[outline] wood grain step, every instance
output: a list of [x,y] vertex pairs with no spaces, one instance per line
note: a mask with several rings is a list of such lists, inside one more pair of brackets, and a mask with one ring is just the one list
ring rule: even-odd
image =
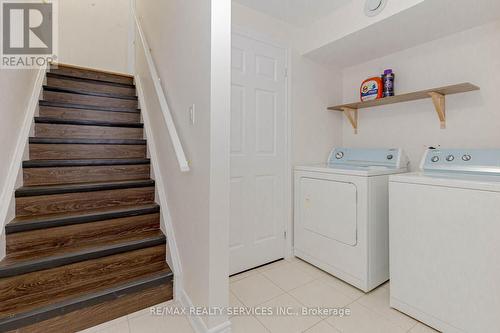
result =
[[51,73],[47,73],[47,85],[52,87],[63,88],[77,89],[82,91],[91,92],[101,92],[108,93],[131,96],[136,96],[136,90],[134,86],[130,85],[110,84],[106,82],[91,80],[74,78],[63,75],[59,75]]
[[146,140],[140,139],[96,139],[74,138],[42,138],[32,137],[28,139],[30,144],[77,144],[100,145],[145,145],[147,144]]
[[94,166],[72,167],[61,167],[33,168],[23,169],[23,180],[25,186],[56,185],[61,184],[70,184],[116,181],[139,180],[149,179],[151,175],[150,165],[112,165],[110,166]]
[[112,159],[102,160],[96,159],[94,160],[73,160],[25,161],[23,164],[23,181],[25,186],[55,185],[62,184],[91,183],[113,181],[138,180],[145,180],[150,178],[151,172],[149,159]]
[[42,333],[51,332],[55,333],[76,332],[99,324],[169,300],[173,298],[173,274],[165,272],[150,277],[77,298],[58,303],[39,309],[18,314],[10,318],[2,319],[0,323],[0,331],[14,331],[18,333]]
[[135,95],[128,95],[110,92],[96,91],[92,91],[75,88],[67,87],[57,87],[49,85],[43,85],[43,91],[45,92],[49,91],[52,92],[58,92],[75,94],[82,95],[113,98],[119,99],[132,100],[137,101],[138,97]]
[[132,76],[116,74],[109,73],[91,69],[83,68],[72,67],[68,66],[58,65],[57,68],[51,67],[49,72],[52,73],[61,74],[74,77],[110,82],[126,84],[131,85],[135,82]]
[[79,160],[29,160],[23,162],[23,168],[41,168],[64,167],[71,167],[94,166],[103,166],[126,165],[150,165],[150,159],[81,159]]
[[155,189],[154,184],[141,186],[137,186],[117,187],[113,189],[104,189],[88,191],[83,190],[75,192],[70,190],[60,189],[60,193],[56,193],[52,190],[47,194],[42,194],[47,190],[43,189],[32,189],[27,193],[23,190],[16,199],[16,216],[36,216],[54,214],[60,214],[76,212],[88,211],[96,209],[114,208],[118,209],[124,206],[131,206],[153,204],[155,197]]
[[165,261],[166,255],[166,246],[162,244],[155,246],[136,250],[105,257],[83,261],[60,267],[52,268],[7,278],[0,280],[0,318],[16,315],[17,313],[29,311],[33,309],[62,301],[66,299],[79,297],[90,292],[95,292],[161,272],[168,272],[169,268]]
[[141,121],[141,117],[140,113],[103,111],[99,110],[87,110],[83,109],[69,108],[46,106],[39,106],[39,113],[40,117],[75,120],[89,120],[109,122],[135,122],[137,123]]
[[87,120],[72,120],[52,118],[35,117],[35,137],[56,138],[92,138],[115,139],[143,139],[143,123],[110,122]]
[[94,105],[89,105],[73,103],[56,102],[43,100],[39,100],[39,105],[41,106],[56,107],[60,107],[74,109],[91,110],[95,111],[116,112],[136,113],[140,113],[140,109],[136,108],[123,108],[98,106]]
[[121,83],[106,81],[92,79],[75,76],[52,72],[51,73],[50,71],[46,73],[46,77],[49,78],[57,78],[75,81],[80,82],[85,82],[94,84],[105,85],[130,88],[135,88],[135,84],[133,83]]
[[87,159],[93,159],[146,158],[147,151],[146,140],[136,140],[90,139],[30,138],[29,141],[29,155],[31,160],[64,160]]
[[0,263],[0,278],[6,278],[31,273],[82,262],[137,250],[165,244],[167,240],[161,231],[157,231],[155,236],[147,238],[142,237],[125,239],[121,239],[105,245],[100,244],[84,248],[76,252],[62,252],[64,253],[50,252],[46,257],[43,252],[38,258],[29,257],[23,258],[6,256]]
[[148,238],[154,236],[160,230],[160,216],[158,212],[153,214],[144,215],[78,224],[67,226],[56,227],[48,229],[22,232],[7,235],[6,240],[7,257],[11,260],[19,259],[28,260],[40,257],[41,252],[45,256],[73,252],[83,248],[109,244],[126,239],[133,239]]
[[23,186],[15,191],[15,198],[49,195],[78,193],[102,191],[146,187],[154,186],[154,180],[149,179],[147,180],[128,181],[110,182],[103,182],[83,184],[52,185],[50,186]]
[[35,123],[35,136],[42,138],[52,138],[56,137],[63,138],[92,138],[115,139],[139,139],[144,137],[143,128],[128,128],[120,127],[98,126],[50,124],[42,123]]
[[44,91],[43,96],[45,101],[54,102],[76,104],[103,107],[135,109],[138,107],[138,100],[133,100],[117,98],[103,97],[86,95],[70,93],[51,91]]
[[20,232],[24,232],[49,228],[75,225],[121,218],[159,213],[160,211],[160,206],[156,204],[150,204],[148,205],[136,206],[117,209],[108,209],[94,210],[90,212],[79,212],[71,214],[60,214],[32,217],[17,217],[6,225],[5,230],[7,235]]
[[112,127],[135,128],[143,128],[145,124],[138,122],[126,122],[106,121],[102,121],[79,119],[62,119],[51,117],[35,117],[35,124],[51,124],[70,125],[93,126]]

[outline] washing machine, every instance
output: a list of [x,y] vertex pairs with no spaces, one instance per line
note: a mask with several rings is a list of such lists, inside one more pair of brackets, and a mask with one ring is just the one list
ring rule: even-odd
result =
[[495,333],[500,331],[500,150],[440,149],[427,151],[423,159],[421,172],[390,177],[390,303],[392,307],[413,317],[442,332]]
[[388,213],[388,183],[389,175],[407,172],[408,160],[401,149],[360,149],[338,148],[333,150],[325,165],[299,166],[295,168],[294,190],[295,194],[294,215],[294,255],[366,292],[371,290],[388,280],[389,276]]

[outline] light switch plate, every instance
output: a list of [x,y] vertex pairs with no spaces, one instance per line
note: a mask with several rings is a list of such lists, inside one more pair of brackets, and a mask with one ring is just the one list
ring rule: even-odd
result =
[[194,125],[195,123],[195,104],[194,104],[190,106],[188,110],[191,124]]

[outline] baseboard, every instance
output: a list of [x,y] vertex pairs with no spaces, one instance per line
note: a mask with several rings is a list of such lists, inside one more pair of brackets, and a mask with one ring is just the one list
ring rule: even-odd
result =
[[1,260],[5,257],[6,253],[6,243],[5,232],[1,232],[0,235],[0,260]]
[[45,77],[46,67],[44,66],[39,69],[32,90],[30,99],[24,119],[17,138],[16,145],[9,168],[4,187],[2,190],[0,197],[0,235],[0,260],[5,256],[5,242],[4,227],[8,220],[13,196],[21,166],[27,145],[35,113],[36,112],[41,91]]
[[154,175],[158,197],[160,202],[162,218],[164,224],[161,229],[166,230],[167,243],[169,247],[170,257],[172,262],[169,264],[174,274],[174,298],[177,298],[179,290],[182,290],[182,283],[183,279],[181,262],[175,236],[175,233],[169,209],[167,197],[165,190],[166,184],[162,176],[161,169],[159,165],[158,153],[156,147],[154,136],[151,132],[151,125],[141,79],[139,76],[135,76],[135,82],[141,110],[141,114],[143,118],[146,137],[147,139],[148,151],[150,155],[152,171]]
[[403,302],[396,298],[391,296],[390,299],[390,306],[395,309],[423,323],[433,328],[442,332],[457,333],[464,333],[466,332],[447,323],[412,306]]
[[[210,329],[207,327],[205,321],[199,316],[188,316],[188,319],[192,327],[196,333],[231,333],[231,324],[229,320],[217,326]],[[195,307],[194,306],[191,300],[184,290],[180,290],[177,297],[176,301],[183,307],[187,309]]]

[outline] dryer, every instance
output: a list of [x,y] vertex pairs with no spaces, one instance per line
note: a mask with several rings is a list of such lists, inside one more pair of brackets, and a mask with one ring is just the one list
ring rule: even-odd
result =
[[388,179],[391,174],[407,172],[408,160],[401,149],[360,149],[338,148],[333,150],[326,165],[300,166],[295,168],[294,190],[295,194],[294,227],[294,255],[349,283],[366,293],[389,279],[388,214]]
[[500,214],[500,150],[447,149],[427,150],[422,163],[422,172],[393,176],[390,180],[390,271],[391,275],[390,296],[391,306],[443,332],[491,333],[500,331]]

